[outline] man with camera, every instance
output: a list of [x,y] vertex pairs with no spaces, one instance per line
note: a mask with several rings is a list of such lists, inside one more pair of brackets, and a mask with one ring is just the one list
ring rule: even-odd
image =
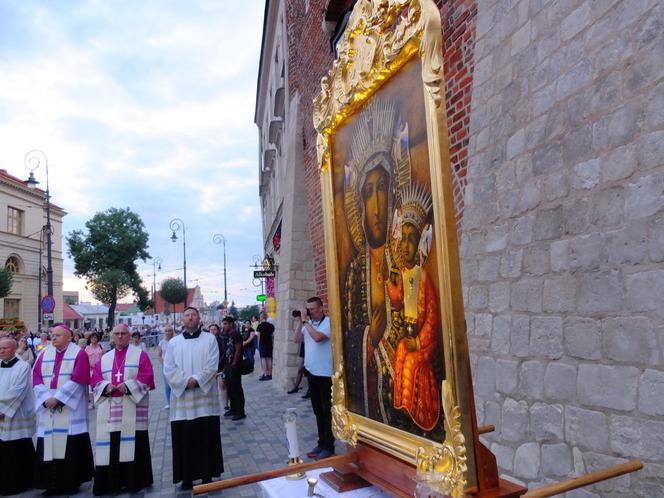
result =
[[312,408],[316,417],[318,433],[318,445],[306,455],[311,458],[322,459],[334,455],[334,437],[332,431],[331,392],[333,368],[332,363],[332,348],[330,338],[330,320],[324,313],[322,300],[318,297],[312,297],[307,300],[305,307],[301,311],[294,310],[293,315],[296,321],[295,336],[295,342],[305,341],[305,367],[309,372],[309,382]]

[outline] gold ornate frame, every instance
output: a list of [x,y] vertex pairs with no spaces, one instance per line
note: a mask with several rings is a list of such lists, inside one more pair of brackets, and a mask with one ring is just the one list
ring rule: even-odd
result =
[[[468,354],[459,266],[455,216],[451,180],[444,86],[441,19],[438,9],[432,0],[358,0],[338,48],[338,56],[328,74],[321,81],[321,92],[314,101],[314,124],[318,132],[317,147],[323,198],[328,290],[335,370],[333,381],[333,426],[336,438],[353,445],[361,441],[417,467],[419,480],[453,496],[462,496],[466,485],[475,486],[476,472],[473,444],[472,389],[469,384]],[[332,143],[337,129],[409,62],[419,57],[423,85],[431,193],[433,198],[434,230],[437,235],[435,250],[438,267],[439,308],[441,312],[446,379],[443,383],[443,410],[445,418],[445,441],[434,441],[402,431],[347,410],[342,346],[341,305],[338,262],[335,255],[337,244],[334,221],[332,163]]]

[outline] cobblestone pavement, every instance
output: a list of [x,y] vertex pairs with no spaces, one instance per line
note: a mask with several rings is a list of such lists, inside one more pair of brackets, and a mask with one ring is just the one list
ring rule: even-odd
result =
[[[242,377],[245,394],[247,419],[235,422],[222,417],[221,428],[225,472],[221,478],[236,477],[260,471],[283,467],[288,457],[287,444],[282,416],[287,408],[297,407],[300,450],[304,453],[315,446],[317,440],[315,419],[309,401],[301,398],[302,393],[288,395],[271,381],[259,382],[260,364],[257,357],[255,373]],[[168,421],[168,410],[163,409],[165,402],[164,383],[163,376],[158,374],[159,369],[155,354],[151,351],[157,388],[150,393],[150,415],[149,430],[154,480],[154,485],[140,493],[115,495],[119,497],[139,496],[156,497],[191,496],[190,492],[181,492],[172,482],[172,459],[170,425]],[[208,495],[228,497],[261,497],[262,493],[258,485],[253,484]],[[92,482],[82,485],[78,494],[71,496],[82,497],[92,496]],[[96,412],[90,410],[90,434],[94,444]],[[20,496],[41,496],[41,490],[30,490]]]

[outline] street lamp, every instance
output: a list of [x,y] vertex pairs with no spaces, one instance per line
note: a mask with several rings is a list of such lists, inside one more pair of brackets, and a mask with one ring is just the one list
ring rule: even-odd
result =
[[226,242],[225,237],[221,234],[215,234],[213,237],[213,243],[218,244],[223,244],[223,262],[224,266],[223,270],[224,280],[224,300],[223,304],[225,308],[228,304],[227,293],[226,266]]
[[153,314],[156,313],[157,306],[156,299],[156,272],[157,270],[161,271],[162,258],[158,257],[153,259],[153,294],[152,298],[153,304]]
[[[41,150],[32,150],[26,154],[24,161],[26,167],[30,172],[26,185],[31,189],[35,189],[38,183],[34,175],[34,171],[43,163],[45,167],[46,177],[46,189],[45,193],[46,203],[46,223],[45,227],[47,238],[47,292],[49,296],[53,296],[53,278],[52,255],[52,230],[50,214],[50,198],[48,168],[48,161],[46,156]],[[49,322],[49,328],[53,323],[52,318]]]
[[185,289],[187,292],[185,296],[184,306],[186,309],[187,305],[188,290],[187,286],[186,265],[186,230],[184,222],[180,218],[176,218],[171,220],[169,224],[169,228],[173,231],[171,238],[172,242],[176,242],[178,238],[176,234],[176,231],[182,230],[183,240],[183,258],[184,280]]

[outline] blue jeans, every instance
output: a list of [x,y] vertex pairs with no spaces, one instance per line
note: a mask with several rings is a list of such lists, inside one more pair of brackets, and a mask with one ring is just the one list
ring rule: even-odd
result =
[[164,374],[163,376],[165,387],[165,389],[167,404],[170,404],[171,388]]

